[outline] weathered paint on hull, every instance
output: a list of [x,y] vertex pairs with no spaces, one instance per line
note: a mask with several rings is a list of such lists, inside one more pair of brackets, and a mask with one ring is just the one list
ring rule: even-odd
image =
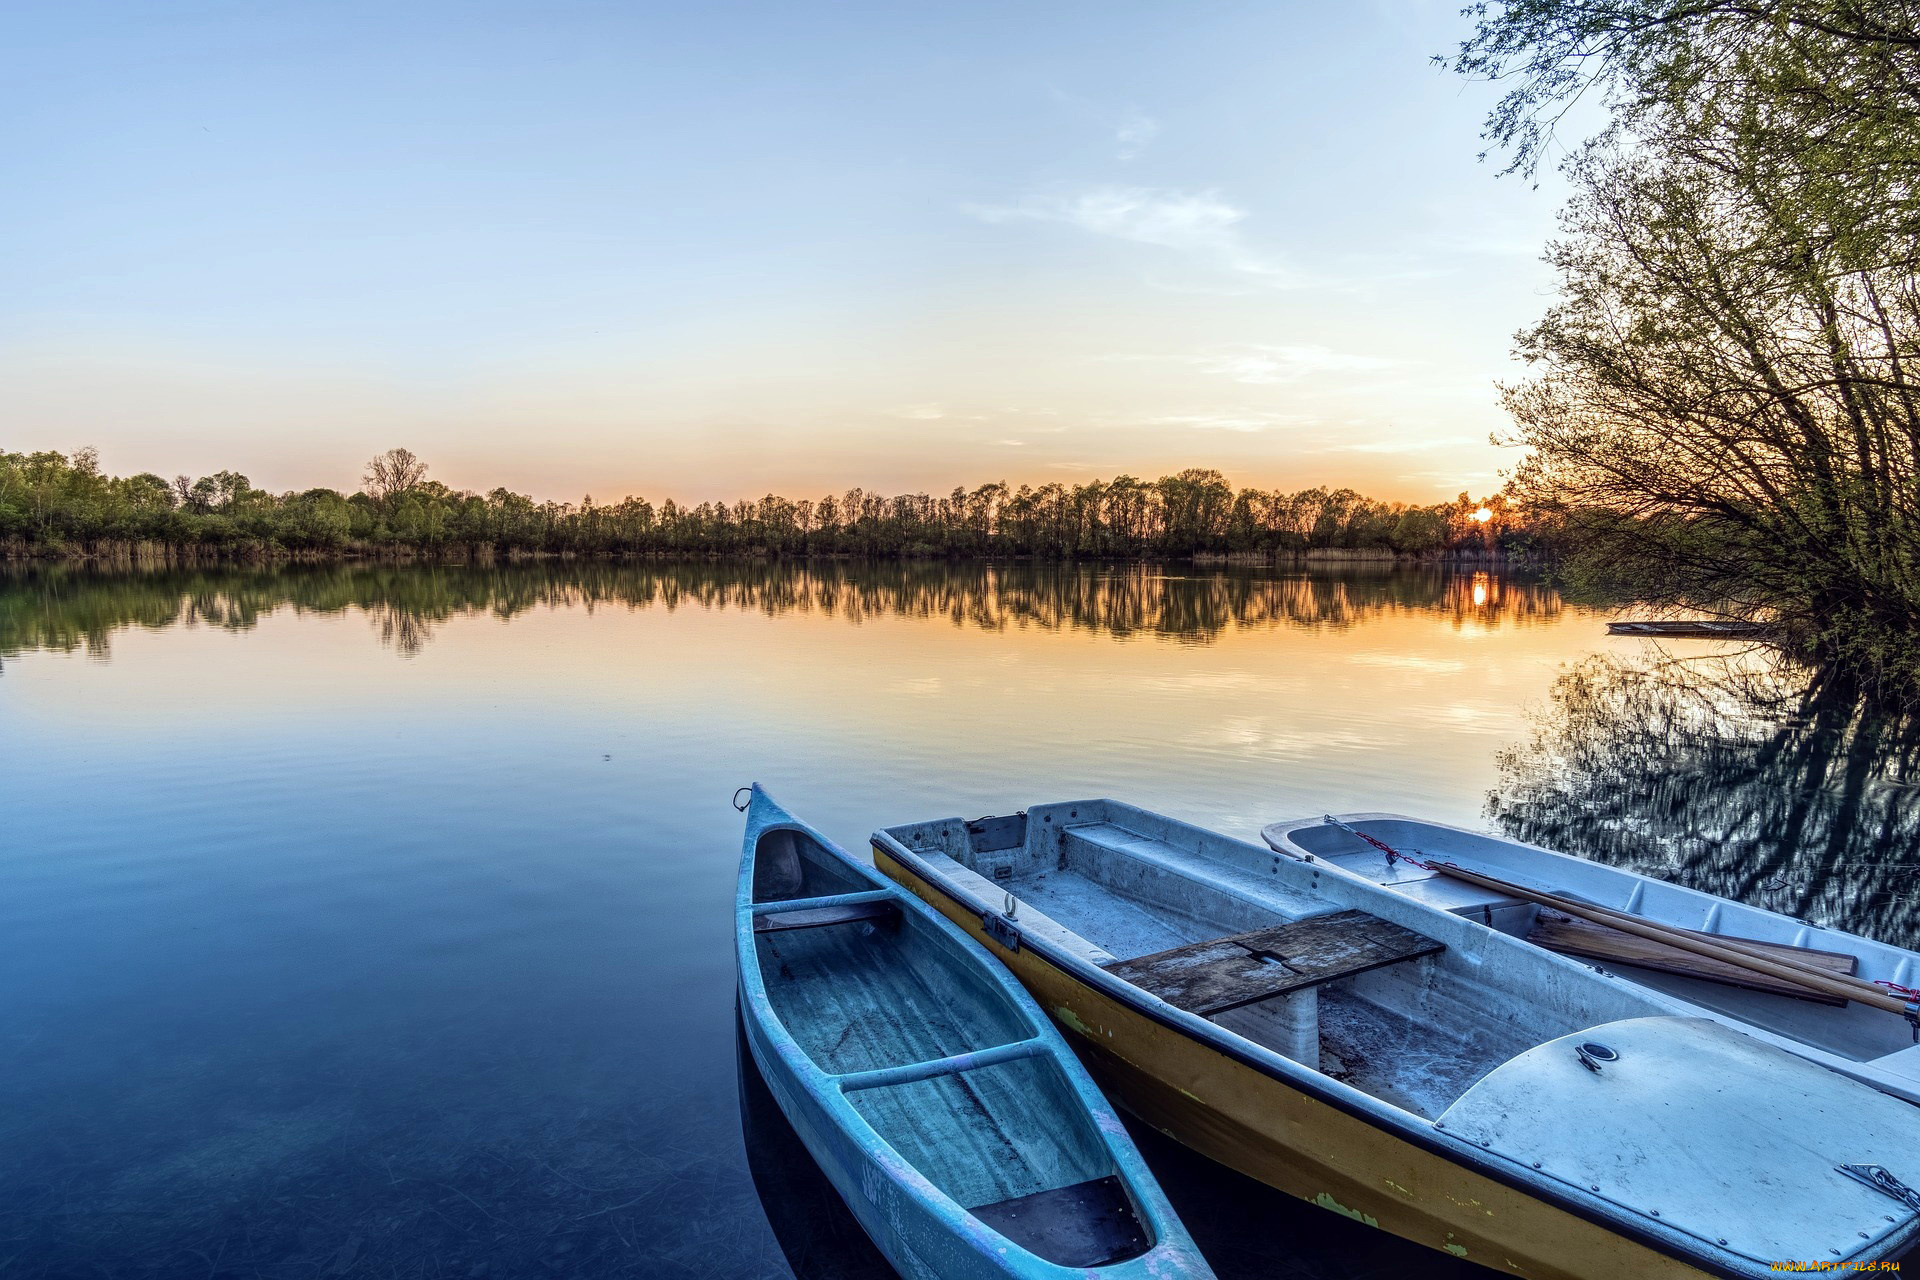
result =
[[910,1236],[918,1239],[921,1249],[938,1248],[937,1237],[950,1234],[942,1224],[913,1221],[919,1216],[912,1198],[901,1193],[868,1155],[857,1147],[821,1110],[806,1090],[796,1086],[755,1020],[749,1017],[744,1021],[750,1051],[772,1095],[801,1140],[881,1253],[908,1280],[939,1280],[948,1275],[1004,1276],[1009,1273],[999,1268],[974,1266],[978,1259],[939,1259],[939,1265],[959,1270],[940,1270],[909,1243]]
[[1057,1020],[1111,1093],[1144,1121],[1205,1156],[1290,1194],[1428,1247],[1534,1280],[1610,1280],[1627,1275],[1665,1280],[1710,1274],[1523,1191],[1484,1176],[1329,1105],[1115,1001],[1027,947],[1012,953],[986,932],[979,914],[930,885],[875,845],[875,866],[984,943]]
[[[1112,1109],[1061,1036],[1014,978],[941,915],[786,812],[757,785],[751,787],[735,911],[735,939],[741,1020],[748,1047],[769,1090],[801,1140],[881,1252],[908,1280],[1213,1280],[1208,1269]],[[880,1132],[851,1095],[1040,1057],[1050,1062],[1068,1091],[1045,1094],[1059,1122],[1051,1137],[1083,1122],[1075,1140],[1090,1144],[1077,1158],[1123,1182],[1146,1247],[1101,1265],[1061,1264],[1022,1246],[956,1201]],[[899,911],[898,926],[926,944],[916,962],[929,966],[928,980],[942,983],[956,1017],[991,1018],[990,1029],[1009,1039],[917,1061],[877,1063],[864,1070],[836,1073],[825,1070],[783,1020],[768,989],[756,919],[870,903],[884,900]],[[761,841],[784,832],[806,841],[806,850],[789,849],[797,864],[770,873],[768,901],[756,902]],[[920,1019],[922,1008],[877,1004],[856,1009],[861,1015],[891,1009],[904,1019]],[[811,875],[826,892],[793,896],[772,892],[775,883],[805,890]],[[969,978],[990,989],[988,1006],[968,1001]],[[1000,1138],[1021,1160],[1039,1152],[1003,1134]],[[785,928],[834,927],[852,920],[787,922]],[[1029,1127],[1020,1137],[1047,1137]]]

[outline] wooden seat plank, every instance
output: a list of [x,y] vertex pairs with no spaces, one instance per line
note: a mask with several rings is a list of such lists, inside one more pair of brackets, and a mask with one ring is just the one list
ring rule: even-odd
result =
[[753,925],[756,934],[874,920],[892,921],[898,917],[899,907],[890,900],[813,908],[799,908],[789,911],[765,913],[755,917]]
[[1350,910],[1194,943],[1104,965],[1105,970],[1187,1011],[1206,1016],[1444,950],[1444,944],[1362,911]]
[[[1586,959],[1602,960],[1840,1007],[1848,1003],[1844,998],[1814,992],[1803,986],[1593,922],[1542,908],[1525,939],[1545,949]],[[1859,959],[1853,955],[1743,938],[1738,941],[1845,977],[1856,973]],[[1709,941],[1728,936],[1683,929],[1688,935]]]
[[1064,1187],[1044,1190],[971,1209],[974,1216],[1025,1249],[1063,1267],[1092,1269],[1137,1256],[1151,1243],[1139,1220],[1123,1181],[1110,1175]]

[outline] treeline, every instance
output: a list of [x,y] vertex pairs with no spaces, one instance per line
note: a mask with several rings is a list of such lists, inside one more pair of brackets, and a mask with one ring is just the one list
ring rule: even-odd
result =
[[0,454],[0,553],[23,557],[191,552],[237,557],[289,555],[322,558],[353,554],[723,554],[1079,558],[1278,556],[1329,549],[1417,556],[1501,550],[1525,536],[1498,501],[1483,507],[1467,497],[1427,507],[1377,501],[1346,489],[1284,492],[1234,488],[1218,471],[1192,469],[1147,482],[1126,476],[1074,486],[988,484],[943,495],[881,495],[860,489],[798,501],[771,494],[757,500],[689,505],[631,497],[613,504],[540,502],[501,487],[484,494],[455,490],[427,478],[425,464],[405,450],[392,450],[368,464],[365,488],[351,495],[323,488],[273,494],[231,470],[200,478],[104,475],[92,450]]

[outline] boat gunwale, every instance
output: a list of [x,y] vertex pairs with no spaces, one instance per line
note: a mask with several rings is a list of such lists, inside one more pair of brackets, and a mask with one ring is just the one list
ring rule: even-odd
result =
[[[1717,1276],[1738,1280],[1776,1273],[1770,1261],[1709,1244],[1705,1238],[1663,1222],[1655,1222],[1624,1205],[1544,1172],[1529,1170],[1517,1159],[1487,1150],[1433,1127],[1415,1114],[1306,1067],[1247,1038],[1172,1005],[1002,917],[1015,932],[1020,949],[1029,950],[1067,975],[1127,1008],[1337,1110],[1386,1130],[1424,1151],[1441,1157],[1501,1184],[1547,1201],[1553,1206]],[[883,829],[870,836],[876,850],[895,860],[962,907],[984,918],[1001,914]],[[1920,1216],[1863,1245],[1863,1249],[1885,1241],[1891,1253],[1910,1246],[1920,1233]],[[1165,821],[1220,839],[1235,839],[1172,819]],[[1860,1248],[1836,1265],[1859,1258]],[[1118,802],[1096,800],[1064,803],[1094,804]]]
[[[1433,828],[1455,834],[1493,842],[1547,858],[1553,863],[1570,863],[1651,885],[1708,903],[1724,904],[1841,939],[1851,939],[1878,951],[1920,961],[1920,956],[1906,949],[1800,917],[1666,880],[1652,875],[1490,832],[1394,811],[1357,811],[1330,815],[1347,824],[1388,821]],[[1266,824],[1260,831],[1267,850],[1298,861],[1306,861],[1390,890],[1392,885],[1383,885],[1354,870],[1295,844],[1283,849],[1266,836],[1271,830],[1283,838],[1292,831],[1316,828],[1325,825],[1325,818],[1305,817]],[[1467,854],[1449,855],[1468,869],[1475,870]],[[1662,920],[1688,929],[1703,927]]]
[[[749,1048],[756,1030],[776,1053],[781,1066],[849,1138],[859,1154],[1004,1274],[1063,1280],[1093,1276],[1161,1276],[1168,1264],[1203,1280],[1212,1274],[1107,1100],[1090,1079],[1062,1035],[1016,978],[984,947],[911,891],[859,860],[789,812],[755,783],[752,788],[735,899],[736,965],[745,1014],[750,1014]],[[1098,1267],[1068,1266],[1039,1256],[992,1227],[944,1191],[872,1126],[848,1096],[867,1087],[843,1088],[840,1082],[870,1073],[832,1073],[819,1066],[791,1032],[773,1004],[759,961],[760,934],[754,930],[753,879],[760,841],[768,834],[784,830],[807,837],[914,916],[922,926],[976,966],[1027,1025],[1028,1035],[1006,1045],[985,1046],[973,1053],[997,1055],[1012,1045],[1033,1046],[1014,1060],[1045,1056],[1059,1070],[1126,1190],[1151,1244],[1138,1255]]]

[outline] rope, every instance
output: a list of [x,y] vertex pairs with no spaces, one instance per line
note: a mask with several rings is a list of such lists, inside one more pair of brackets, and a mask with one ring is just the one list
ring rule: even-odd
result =
[[1323,817],[1324,824],[1332,826],[1378,849],[1386,856],[1389,866],[1399,861],[1403,861],[1415,867],[1430,871],[1438,870],[1434,865],[1398,851],[1380,840],[1357,829],[1347,823],[1329,814]]

